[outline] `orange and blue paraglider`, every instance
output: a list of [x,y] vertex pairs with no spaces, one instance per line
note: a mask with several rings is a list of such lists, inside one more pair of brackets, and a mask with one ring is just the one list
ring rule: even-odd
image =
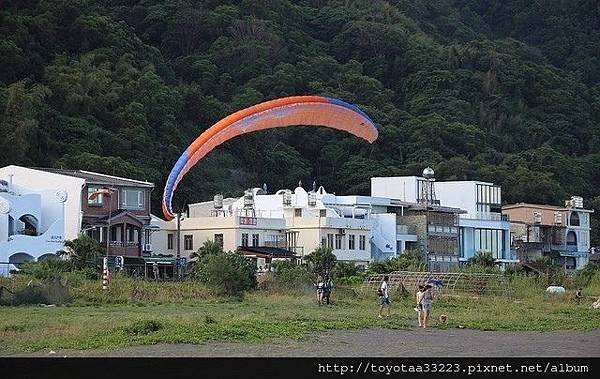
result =
[[264,102],[236,112],[222,119],[201,134],[196,139],[185,151],[176,162],[170,173],[165,186],[162,202],[163,214],[167,220],[171,220],[175,217],[172,210],[172,198],[177,186],[185,174],[201,159],[220,144],[242,134],[279,127],[295,126],[322,126],[348,132],[371,143],[377,139],[378,131],[371,119],[356,106],[337,99],[318,96],[292,96]]

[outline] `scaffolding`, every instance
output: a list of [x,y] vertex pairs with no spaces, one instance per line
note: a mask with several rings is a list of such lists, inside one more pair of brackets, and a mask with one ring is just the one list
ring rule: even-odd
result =
[[466,273],[445,273],[423,272],[396,271],[389,274],[370,275],[364,282],[363,287],[369,290],[373,290],[378,289],[385,275],[389,276],[388,286],[403,291],[414,293],[418,290],[418,285],[423,285],[430,280],[439,280],[445,285],[435,290],[441,295],[468,294],[481,296],[484,295],[492,295],[510,297],[514,295],[508,278],[500,274]]

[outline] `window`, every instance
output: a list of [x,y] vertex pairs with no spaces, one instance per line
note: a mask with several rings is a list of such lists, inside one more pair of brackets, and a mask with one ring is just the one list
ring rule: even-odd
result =
[[295,217],[302,217],[302,208],[296,208],[295,211]]
[[246,247],[248,246],[248,234],[243,232],[241,242],[241,246]]
[[366,248],[366,239],[365,235],[359,235],[359,250],[365,250]]
[[193,250],[193,235],[184,235],[184,249],[187,250]]
[[224,241],[223,234],[215,234],[214,237],[214,242],[218,243],[221,247],[221,249],[224,245]]
[[342,249],[342,245],[343,235],[339,234],[336,234],[335,237],[335,249]]
[[569,224],[572,226],[580,226],[580,220],[578,212],[572,212],[570,216]]
[[349,234],[348,247],[351,250],[355,250],[355,235],[351,234],[350,236]]
[[326,217],[326,211],[327,210],[323,209],[319,211],[319,216],[322,217]]
[[170,234],[167,235],[167,249],[173,249],[173,245],[174,235],[170,233]]
[[259,234],[253,234],[252,237],[252,246],[254,247],[258,247],[259,245]]
[[90,186],[92,187],[88,187],[88,205],[93,206],[102,206],[103,204],[104,195],[102,194],[98,194],[94,199],[90,199],[90,196],[94,193],[100,190],[100,187],[94,186]]
[[327,234],[327,246],[329,249],[333,249],[334,245],[334,235],[332,234]]
[[144,209],[144,198],[143,194],[144,194],[142,190],[132,190],[126,189],[128,190],[122,190],[122,198],[121,202],[124,209]]

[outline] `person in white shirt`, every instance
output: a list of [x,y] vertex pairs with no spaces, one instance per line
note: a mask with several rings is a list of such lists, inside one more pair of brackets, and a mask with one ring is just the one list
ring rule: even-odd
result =
[[383,280],[378,291],[380,307],[378,317],[383,319],[383,312],[384,308],[387,308],[387,316],[391,315],[390,314],[390,307],[391,303],[389,298],[388,287],[389,276],[385,275]]

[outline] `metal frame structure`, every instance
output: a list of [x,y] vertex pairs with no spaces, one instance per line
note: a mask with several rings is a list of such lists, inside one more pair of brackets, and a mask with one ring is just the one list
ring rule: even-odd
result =
[[468,273],[445,273],[396,271],[389,274],[370,275],[364,282],[363,287],[373,290],[379,287],[385,275],[389,276],[389,280],[388,285],[392,288],[403,288],[410,292],[416,292],[419,285],[425,284],[428,280],[433,279],[441,280],[445,285],[441,288],[435,290],[440,294],[455,294],[459,293],[477,295],[493,295],[511,297],[513,293],[509,280],[506,276],[498,274]]

